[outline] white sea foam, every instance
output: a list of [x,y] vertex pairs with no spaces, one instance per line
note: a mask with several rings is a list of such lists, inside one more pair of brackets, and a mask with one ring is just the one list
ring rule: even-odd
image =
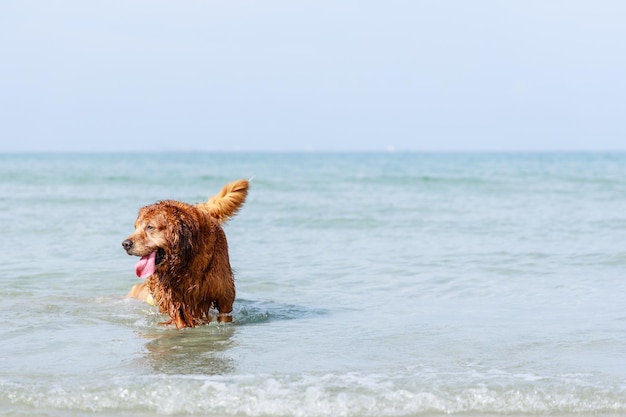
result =
[[444,375],[440,380],[432,375],[400,374],[392,376],[379,374],[367,375],[352,373],[348,374],[304,375],[244,375],[225,377],[161,376],[157,377],[115,378],[105,381],[63,381],[29,384],[1,381],[0,403],[4,408],[35,409],[44,414],[53,415],[69,412],[88,412],[109,413],[118,412],[172,415],[200,414],[208,416],[230,415],[247,416],[396,416],[428,415],[437,413],[469,415],[491,413],[507,415],[576,414],[617,414],[626,412],[626,388],[622,386],[581,386],[573,383],[570,378],[544,379],[539,383],[511,379],[504,385],[472,381],[453,384]]

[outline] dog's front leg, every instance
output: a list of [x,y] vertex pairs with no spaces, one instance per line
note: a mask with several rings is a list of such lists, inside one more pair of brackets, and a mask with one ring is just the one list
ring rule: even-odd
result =
[[218,312],[217,318],[218,322],[223,323],[227,323],[232,322],[232,313],[233,309],[232,307],[233,301],[218,301],[215,307],[217,308]]

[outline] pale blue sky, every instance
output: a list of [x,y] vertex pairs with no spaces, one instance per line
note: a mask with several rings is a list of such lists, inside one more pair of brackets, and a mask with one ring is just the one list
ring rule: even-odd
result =
[[59,0],[55,1],[1,0],[0,7],[0,151],[29,150],[135,150],[264,150],[626,150],[626,5],[625,1],[531,0],[456,1],[226,0]]

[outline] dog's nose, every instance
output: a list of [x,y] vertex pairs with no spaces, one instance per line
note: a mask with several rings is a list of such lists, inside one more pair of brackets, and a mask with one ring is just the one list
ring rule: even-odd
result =
[[128,239],[127,239],[122,242],[122,245],[126,251],[130,250],[133,244],[132,240]]

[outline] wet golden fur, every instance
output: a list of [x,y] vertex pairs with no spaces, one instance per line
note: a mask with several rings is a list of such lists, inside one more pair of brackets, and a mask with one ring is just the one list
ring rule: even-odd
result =
[[173,324],[178,328],[195,326],[210,321],[209,309],[213,308],[218,310],[218,321],[228,322],[232,320],[232,308],[235,297],[234,279],[229,260],[227,240],[221,224],[234,215],[246,200],[249,183],[245,179],[226,184],[219,193],[206,202],[193,205],[178,201],[166,200],[141,208],[135,223],[135,231],[122,243],[129,255],[144,256],[157,251],[156,271],[143,283],[135,285],[127,295],[144,301],[150,293],[161,313],[169,315],[170,319],[162,324]]

